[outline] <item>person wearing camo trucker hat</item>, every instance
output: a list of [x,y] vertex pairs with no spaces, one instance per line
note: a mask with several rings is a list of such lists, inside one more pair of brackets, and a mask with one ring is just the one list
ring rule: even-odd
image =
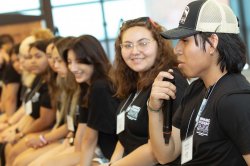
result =
[[[204,166],[239,166],[250,165],[250,84],[241,73],[246,61],[246,48],[239,36],[239,26],[237,18],[231,9],[227,5],[219,3],[214,0],[199,0],[191,2],[187,5],[180,20],[178,27],[164,32],[161,34],[164,39],[179,39],[174,49],[178,62],[178,67],[184,75],[190,78],[199,77],[196,81],[192,82],[190,86],[186,91],[183,99],[179,108],[176,112],[172,120],[172,131],[169,143],[165,144],[162,134],[162,122],[163,116],[161,112],[157,113],[148,110],[149,118],[149,125],[151,146],[154,154],[160,163],[164,164],[173,161],[181,154],[181,165]],[[164,83],[163,77],[173,78],[170,72],[161,72],[156,78],[152,88],[148,105],[149,109],[160,110],[162,107],[163,100],[168,100],[175,97],[175,92],[170,83]]]

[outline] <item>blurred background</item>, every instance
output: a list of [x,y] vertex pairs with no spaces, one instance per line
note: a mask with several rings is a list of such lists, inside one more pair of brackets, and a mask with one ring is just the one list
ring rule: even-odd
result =
[[[20,41],[24,38],[29,35],[32,30],[42,27],[51,29],[56,35],[65,36],[78,36],[84,34],[90,34],[98,38],[102,43],[111,60],[114,58],[114,42],[122,22],[126,20],[144,16],[148,16],[168,29],[178,26],[178,21],[186,4],[193,0],[0,0],[0,34],[7,33],[12,34],[16,42]],[[242,38],[248,47],[248,61],[249,63],[250,33],[250,20],[248,17],[250,14],[250,0],[217,0],[228,5],[234,10],[240,21],[241,32]]]

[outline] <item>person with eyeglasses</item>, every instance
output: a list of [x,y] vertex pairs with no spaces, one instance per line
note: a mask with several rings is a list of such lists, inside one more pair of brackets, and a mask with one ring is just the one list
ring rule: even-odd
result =
[[116,131],[118,135],[119,139],[109,164],[105,164],[115,166],[130,165],[151,166],[157,164],[157,162],[153,155],[150,145],[150,140],[148,130],[148,117],[147,102],[154,79],[160,71],[166,71],[170,69],[175,73],[175,85],[172,85],[177,92],[173,105],[175,110],[178,105],[183,93],[188,85],[187,81],[175,67],[176,61],[171,43],[162,39],[159,32],[163,32],[164,28],[153,20],[147,17],[143,17],[123,22],[119,35],[115,43],[115,50],[116,52],[115,59],[111,74],[113,82],[114,82],[117,89],[116,96],[123,100],[120,105],[117,111],[117,126]]
[[[162,113],[156,114],[149,111],[149,126],[151,142],[153,153],[160,163],[167,163],[173,161],[181,154],[181,165],[204,166],[241,166],[250,165],[250,85],[246,78],[240,73],[246,63],[246,47],[240,38],[239,33],[239,24],[237,18],[231,8],[214,0],[198,0],[190,3],[186,6],[181,19],[179,23],[179,27],[162,33],[163,38],[170,39],[179,39],[174,50],[178,61],[178,68],[189,77],[198,77],[198,79],[192,83],[186,91],[180,106],[176,112],[172,120],[173,128],[169,143],[166,144],[161,136],[162,125],[160,122],[163,118]],[[162,105],[162,100],[175,97],[175,91],[168,87],[163,87],[163,77],[172,78],[171,73],[165,72],[157,76],[151,92],[149,106],[156,110],[161,109]]]

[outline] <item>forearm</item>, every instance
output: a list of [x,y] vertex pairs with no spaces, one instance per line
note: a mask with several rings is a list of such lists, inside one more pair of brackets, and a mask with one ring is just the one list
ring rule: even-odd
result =
[[52,142],[60,139],[66,137],[67,133],[69,132],[67,128],[67,125],[65,124],[63,125],[58,128],[54,129],[48,133],[44,135],[44,139],[45,138],[47,142]]
[[76,152],[80,152],[81,150],[81,143],[82,145],[81,141],[82,141],[86,126],[86,124],[84,123],[79,123],[78,126],[76,133],[74,142],[75,150]]
[[149,111],[149,128],[150,140],[150,144],[152,147],[153,152],[159,163],[164,164],[170,162],[174,160],[178,157],[180,152],[180,148],[179,147],[175,147],[175,143],[173,138],[173,134],[174,136],[176,132],[176,128],[174,126],[172,133],[168,144],[165,144],[165,141],[163,135],[163,116],[161,111],[159,112],[153,112]]
[[26,133],[30,133],[42,131],[46,129],[48,129],[48,127],[52,126],[52,125],[55,120],[55,111],[48,108],[42,107],[40,107],[40,113],[39,113],[40,115],[38,119],[34,120],[33,124],[25,129],[23,132],[26,134]]
[[81,166],[91,166],[92,160],[93,159],[95,150],[97,146],[98,135],[97,131],[96,131],[92,129],[88,129],[88,131],[84,134],[82,142],[81,153],[81,163],[80,161]]
[[48,123],[44,123],[44,120],[41,118],[39,118],[35,120],[34,121],[32,124],[32,125],[27,126],[21,131],[25,134],[37,132],[43,131],[44,130],[48,128],[49,126],[49,124]]
[[16,104],[17,102],[16,97],[10,97],[8,98],[7,99],[5,105],[5,109],[6,111],[5,112],[8,118],[12,117],[14,114],[16,110]]
[[113,163],[119,160],[123,157],[124,151],[124,149],[121,143],[120,142],[119,140],[116,145],[115,149],[112,156],[110,160],[110,163]]
[[12,117],[8,119],[8,121],[10,124],[14,124],[20,120],[25,114],[23,107],[24,106],[20,106],[18,110],[16,111]]
[[124,166],[133,165],[138,166],[136,165],[151,166],[157,164],[157,162],[152,152],[151,146],[148,144],[144,144],[125,157],[118,160],[114,162],[111,161],[111,166]]

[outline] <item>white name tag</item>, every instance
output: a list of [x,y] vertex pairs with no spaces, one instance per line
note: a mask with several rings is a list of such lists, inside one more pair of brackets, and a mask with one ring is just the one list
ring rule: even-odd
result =
[[192,160],[193,156],[193,135],[189,137],[182,142],[182,147],[181,160],[181,164],[183,164],[191,160]]
[[26,115],[30,115],[32,112],[32,102],[30,99],[29,101],[25,103],[25,111]]
[[117,131],[116,129],[116,134],[118,134],[122,132],[123,130],[124,132],[125,126],[125,111],[121,112],[118,116],[117,114],[117,129],[116,127]]
[[73,118],[71,116],[67,115],[67,124],[68,130],[72,131],[76,130],[74,129],[74,125]]

